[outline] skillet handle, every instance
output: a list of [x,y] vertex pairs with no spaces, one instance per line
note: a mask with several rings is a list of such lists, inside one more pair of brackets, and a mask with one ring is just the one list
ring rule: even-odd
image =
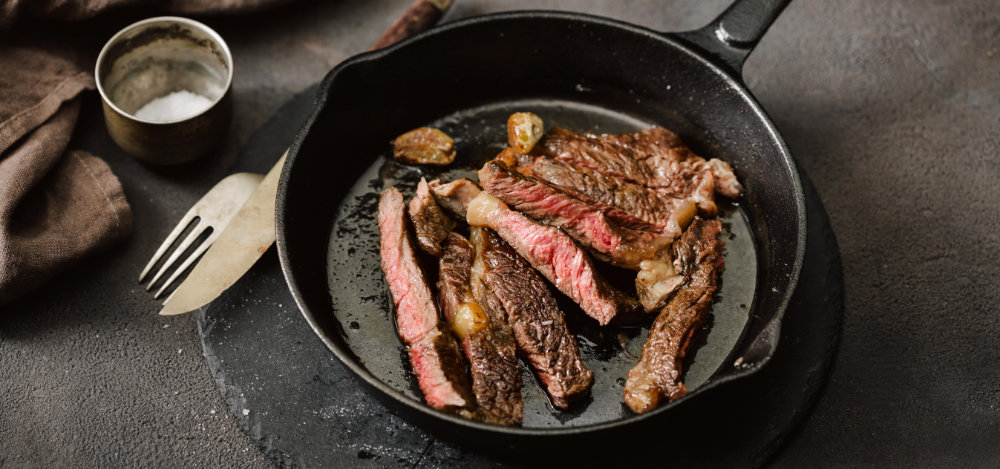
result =
[[767,30],[790,0],[737,0],[708,25],[698,30],[676,33],[673,36],[699,47],[722,62],[737,76],[741,76],[744,62]]

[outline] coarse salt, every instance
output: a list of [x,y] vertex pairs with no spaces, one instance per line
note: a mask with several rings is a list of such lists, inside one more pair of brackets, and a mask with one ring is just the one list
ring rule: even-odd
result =
[[172,122],[196,115],[211,106],[212,101],[202,95],[185,90],[178,91],[153,99],[140,108],[135,114],[136,118],[157,122]]

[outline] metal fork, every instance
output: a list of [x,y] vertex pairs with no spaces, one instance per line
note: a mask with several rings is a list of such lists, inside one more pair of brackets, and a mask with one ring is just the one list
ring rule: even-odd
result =
[[154,294],[153,298],[159,298],[166,289],[193,263],[207,250],[246,201],[262,179],[264,175],[251,173],[234,173],[220,181],[196,203],[188,211],[159,247],[140,274],[138,280],[141,284],[152,269],[177,239],[192,223],[196,223],[187,236],[174,250],[146,287],[147,291],[151,290],[154,284],[180,260],[180,256],[207,230],[212,230],[208,236],[173,272]]

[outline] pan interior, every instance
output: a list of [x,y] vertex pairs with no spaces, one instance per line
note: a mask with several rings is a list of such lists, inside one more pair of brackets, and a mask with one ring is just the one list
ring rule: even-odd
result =
[[[327,255],[327,280],[338,331],[327,330],[327,334],[340,337],[358,364],[396,391],[418,402],[423,402],[404,347],[396,334],[392,299],[380,269],[378,231],[376,219],[378,195],[387,186],[396,186],[409,198],[420,178],[450,180],[464,176],[476,180],[476,170],[504,148],[506,139],[505,122],[511,112],[530,111],[544,118],[547,128],[556,125],[578,132],[609,133],[634,132],[658,123],[585,103],[556,99],[527,99],[488,104],[455,112],[430,122],[415,122],[413,127],[425,125],[440,129],[454,138],[458,156],[455,163],[445,168],[409,166],[392,161],[390,144],[371,149],[371,153],[349,156],[374,162],[350,188],[340,203],[329,239]],[[623,387],[628,370],[638,361],[648,328],[600,327],[555,290],[571,330],[577,335],[586,365],[596,374],[590,398],[566,412],[555,410],[529,368],[522,362],[525,429],[577,426],[614,421],[632,415],[623,402]],[[734,357],[729,356],[742,336],[752,310],[758,270],[755,243],[743,209],[736,204],[720,204],[720,217],[724,223],[724,257],[726,266],[711,315],[688,354],[684,381],[690,391],[708,382],[714,373]],[[616,283],[630,289],[634,274],[611,270],[607,275]],[[707,142],[686,141],[704,157],[727,157],[716,153]],[[436,279],[436,272],[430,271],[427,277]],[[395,136],[387,135],[386,143]]]

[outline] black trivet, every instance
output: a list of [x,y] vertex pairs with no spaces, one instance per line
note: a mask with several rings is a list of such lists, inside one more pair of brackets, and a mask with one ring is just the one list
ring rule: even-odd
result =
[[[532,459],[526,455],[508,455],[503,460],[474,452],[440,440],[390,413],[334,358],[304,320],[289,293],[273,248],[236,284],[197,315],[207,362],[227,404],[239,423],[265,453],[281,467],[517,467]],[[810,406],[819,389],[838,339],[842,312],[842,284],[840,258],[827,215],[811,183],[803,174],[808,216],[807,250],[801,276],[782,325],[780,346],[769,364],[753,376],[707,391],[672,411],[672,425],[685,431],[659,448],[600,448],[601,452],[618,452],[634,463],[661,466],[759,466],[773,453]],[[311,87],[289,102],[251,139],[233,170],[264,173],[282,154],[311,108],[316,87]],[[586,458],[589,450],[582,448],[579,457]]]

